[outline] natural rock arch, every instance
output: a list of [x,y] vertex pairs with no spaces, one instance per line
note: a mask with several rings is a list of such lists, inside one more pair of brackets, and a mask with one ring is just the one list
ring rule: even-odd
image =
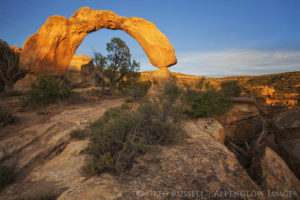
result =
[[37,33],[29,37],[24,43],[20,61],[21,67],[33,73],[40,73],[46,71],[51,71],[57,75],[61,75],[65,73],[70,62],[77,49],[87,34],[98,30],[102,28],[113,29],[111,30],[121,29],[137,40],[144,50],[152,64],[159,68],[165,68],[177,63],[177,61],[174,48],[164,34],[160,32],[154,24],[141,18],[131,17],[124,17],[116,15],[113,11],[92,10],[88,7],[84,7],[79,9],[76,13],[72,15],[69,19],[62,16],[55,16],[49,17],[44,25],[39,29]]

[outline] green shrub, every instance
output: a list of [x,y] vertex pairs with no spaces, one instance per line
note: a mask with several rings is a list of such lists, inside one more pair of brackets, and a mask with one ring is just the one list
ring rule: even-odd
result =
[[130,80],[132,81],[126,81],[121,83],[123,84],[120,84],[118,89],[121,93],[126,95],[130,95],[130,101],[134,101],[141,100],[147,93],[152,84],[151,81],[138,81]]
[[0,107],[0,126],[4,126],[8,124],[14,123],[16,119],[16,117],[15,117],[8,111]]
[[83,130],[74,130],[70,133],[70,137],[73,139],[83,139],[87,137],[87,133]]
[[71,93],[71,88],[64,82],[59,78],[52,75],[52,73],[44,73],[37,79],[37,83],[32,85],[32,88],[26,100],[25,101],[25,105],[29,105],[37,108],[38,107],[42,107],[59,100],[65,99],[69,97]]
[[14,178],[14,174],[13,170],[7,167],[0,165],[0,189],[2,189],[6,186],[13,182]]
[[23,94],[19,91],[15,90],[7,90],[3,92],[2,91],[1,96],[8,97],[16,96],[20,96]]
[[151,86],[151,81],[138,81],[140,82],[135,82],[130,88],[129,86],[129,90],[130,96],[131,96],[133,100],[138,100],[142,98],[146,95],[148,90]]
[[164,85],[160,90],[158,95],[159,103],[161,107],[162,112],[165,117],[170,117],[176,121],[181,119],[184,113],[193,118],[204,117],[208,117],[214,115],[222,115],[226,113],[232,106],[231,96],[225,95],[224,91],[217,91],[210,83],[210,82],[205,80],[205,78],[201,78],[196,85],[197,90],[192,90],[188,88],[184,90],[176,84],[176,79],[171,80]]
[[241,92],[241,88],[238,82],[239,81],[226,81],[221,83],[221,90],[224,94],[225,95],[231,97],[236,97],[240,96]]
[[121,105],[121,109],[126,110],[130,109],[130,106],[126,103],[125,103]]
[[131,61],[131,54],[129,49],[125,42],[119,38],[111,38],[111,42],[106,44],[106,49],[108,54],[105,58],[101,53],[94,52],[93,58],[94,62],[97,67],[97,70],[101,71],[106,79],[108,80],[111,93],[114,93],[115,89],[122,87],[132,81],[136,81],[139,78],[140,74],[139,72],[140,64],[133,59]]
[[211,89],[204,91],[197,92],[199,91],[190,90],[186,91],[184,96],[184,100],[188,106],[185,110],[185,113],[190,116],[194,118],[203,117],[208,117],[214,115],[222,115],[229,111],[229,110],[232,106],[232,102],[230,97],[224,95],[224,93],[213,88],[209,88]]
[[168,144],[178,140],[180,133],[182,133],[181,126],[170,120],[166,120],[162,114],[158,105],[148,101],[142,103],[136,111],[131,111],[118,108],[113,108],[108,110],[103,117],[96,121],[90,126],[89,131],[93,138],[93,144],[88,148],[87,153],[91,155],[91,159],[87,161],[83,169],[86,173],[90,174],[95,173],[110,172],[117,175],[125,172],[131,168],[135,158],[143,153],[154,150],[157,145]]
[[135,114],[135,116],[139,121],[141,125],[141,132],[144,136],[147,143],[151,145],[166,144],[172,143],[178,141],[182,135],[179,133],[182,131],[181,126],[177,117],[177,115],[166,115],[166,113],[162,112],[161,104],[156,102],[146,101],[141,103]]
[[172,79],[164,84],[159,90],[157,96],[158,102],[157,100],[156,104],[160,105],[160,108],[163,115],[165,119],[171,118],[171,119],[175,121],[175,122],[180,120],[182,116],[183,112],[183,107],[184,105],[182,101],[182,95],[184,94],[184,90],[179,86],[177,85],[176,80],[177,79]]

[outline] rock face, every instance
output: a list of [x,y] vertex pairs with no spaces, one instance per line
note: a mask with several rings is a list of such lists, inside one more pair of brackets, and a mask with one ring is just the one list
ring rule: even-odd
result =
[[176,64],[177,60],[175,54],[175,50],[165,35],[159,31],[154,24],[141,18],[131,17],[124,17],[116,15],[113,11],[93,10],[87,7],[82,7],[75,13],[69,19],[61,16],[55,16],[49,17],[44,25],[39,29],[37,33],[29,37],[24,44],[20,62],[22,67],[29,71],[29,72],[38,73],[46,71],[52,71],[57,75],[61,75],[65,73],[76,50],[87,34],[98,30],[104,28],[115,30],[119,29],[124,31],[137,40],[146,53],[151,63],[158,68],[167,67]]
[[[244,170],[239,164],[233,153],[231,152],[222,144],[224,135],[224,129],[216,120],[210,119],[204,119],[197,121],[185,121],[184,127],[188,137],[185,144],[162,148],[160,154],[150,155],[148,154],[139,158],[130,173],[118,181],[110,175],[104,174],[99,177],[95,176],[87,180],[81,182],[63,193],[58,200],[101,199],[105,200],[112,199],[196,199],[224,199],[225,195],[221,196],[221,191],[234,191],[243,193],[245,191],[261,191],[259,187],[252,181]],[[250,197],[230,196],[227,193],[226,199],[263,199],[263,197],[249,198]]]
[[265,155],[263,157],[261,161],[261,166],[263,174],[262,175],[262,180],[259,184],[262,190],[268,193],[264,196],[268,196],[271,199],[295,199],[299,198],[300,192],[300,183],[283,159],[279,156],[270,148],[266,147],[265,151]]
[[70,85],[77,86],[79,85],[84,86],[98,86],[102,81],[103,83],[104,79],[103,75],[100,71],[96,71],[95,68],[93,61],[91,58],[85,55],[74,55],[71,61],[67,71],[65,75],[66,80],[72,84]]
[[[69,138],[70,132],[75,129],[83,129],[92,121],[102,116],[108,108],[118,106],[125,102],[125,99],[102,100],[101,104],[84,105],[69,108],[51,118],[45,122],[28,127],[15,134],[0,141],[0,156],[1,164],[13,167],[18,174],[18,179],[12,184],[0,191],[0,199],[12,200],[37,198],[49,194],[56,194],[59,200],[103,199],[104,200],[135,199],[140,200],[149,199],[277,199],[269,196],[268,191],[284,192],[288,191],[299,194],[299,182],[281,158],[271,150],[267,148],[261,163],[264,179],[258,184],[251,179],[245,170],[239,163],[235,155],[227,149],[224,143],[225,132],[223,127],[217,120],[209,118],[194,120],[187,120],[183,122],[183,127],[187,135],[182,143],[160,147],[160,152],[149,153],[137,158],[133,168],[126,174],[118,178],[109,174],[95,175],[91,177],[86,177],[80,172],[87,155],[80,153],[88,146],[89,140],[74,140]],[[291,196],[295,199],[299,196]]]
[[233,102],[233,106],[231,110],[224,116],[220,117],[220,121],[224,127],[226,131],[227,136],[228,136],[233,139],[242,140],[247,140],[253,138],[262,131],[263,121],[260,115],[259,111],[256,106],[256,102],[255,98],[236,98]]
[[74,55],[71,61],[70,60],[70,65],[68,66],[68,70],[71,71],[76,71],[80,72],[82,70],[82,66],[85,65],[89,64],[93,62],[91,57],[84,55]]
[[26,92],[30,90],[31,88],[32,83],[33,83],[37,80],[38,76],[34,74],[30,74],[30,73],[28,74],[23,78],[19,80],[15,83],[13,87],[15,91],[16,90],[21,91],[23,92]]
[[59,114],[54,116],[46,122],[25,128],[13,136],[0,141],[0,158],[1,164],[14,168],[18,178],[14,184],[10,185],[0,192],[0,199],[13,200],[17,199],[38,198],[41,196],[49,194],[59,194],[66,189],[85,179],[85,178],[80,172],[81,167],[87,157],[79,152],[85,149],[89,141],[85,140],[81,141],[71,140],[69,136],[71,131],[75,129],[82,129],[91,122],[99,118],[109,108],[119,106],[124,103],[125,99],[117,99],[115,100],[103,100],[101,104],[90,106],[82,106],[68,109]]
[[299,179],[300,179],[300,127],[300,112],[299,108],[294,110],[289,110],[280,114],[276,116],[274,120],[275,138],[276,142],[278,145],[280,153],[282,156],[287,162],[289,166],[294,172]]

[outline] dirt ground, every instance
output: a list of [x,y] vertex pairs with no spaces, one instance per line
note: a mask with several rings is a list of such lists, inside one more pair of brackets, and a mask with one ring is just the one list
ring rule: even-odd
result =
[[0,108],[3,108],[11,113],[15,118],[15,122],[11,124],[4,126],[0,126],[0,140],[3,140],[9,137],[16,135],[21,130],[34,125],[44,123],[48,121],[52,117],[59,114],[65,110],[76,109],[83,107],[89,107],[94,106],[101,103],[105,100],[122,99],[126,98],[125,96],[107,95],[100,98],[96,93],[92,94],[89,94],[90,88],[85,88],[72,93],[68,99],[51,104],[45,107],[35,109],[29,107],[23,108],[21,103],[22,99],[26,97],[26,95],[14,96],[10,96],[0,95]]
[[[68,187],[71,182],[77,181],[81,178],[80,167],[85,158],[80,152],[86,147],[88,141],[74,141],[70,139],[69,135],[72,130],[84,128],[88,124],[102,116],[107,109],[122,105],[128,97],[119,95],[101,96],[96,93],[87,93],[86,90],[75,91],[67,100],[57,102],[42,108],[36,109],[21,106],[21,99],[25,96],[0,96],[0,107],[4,108],[16,117],[15,123],[0,127],[0,159],[2,164],[14,169],[16,176],[14,183],[6,187],[5,190],[0,191],[0,199],[15,199],[20,196],[25,197],[29,197],[33,194],[40,194],[47,193],[52,190],[59,194],[62,188]],[[55,174],[65,174],[62,178],[61,175],[54,175],[59,179],[55,180],[48,180],[48,173]]]

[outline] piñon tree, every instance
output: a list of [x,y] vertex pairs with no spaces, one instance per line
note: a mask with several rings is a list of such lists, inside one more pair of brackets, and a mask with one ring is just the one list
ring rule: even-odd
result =
[[140,64],[134,60],[131,62],[131,57],[130,50],[124,41],[119,38],[114,37],[116,38],[112,38],[110,42],[106,44],[106,49],[108,53],[106,57],[102,55],[102,54],[98,52],[94,52],[93,60],[97,67],[97,69],[102,71],[104,75],[109,81],[109,87],[112,93],[118,87],[119,87],[125,83],[138,79],[139,75],[138,71],[140,67]]

